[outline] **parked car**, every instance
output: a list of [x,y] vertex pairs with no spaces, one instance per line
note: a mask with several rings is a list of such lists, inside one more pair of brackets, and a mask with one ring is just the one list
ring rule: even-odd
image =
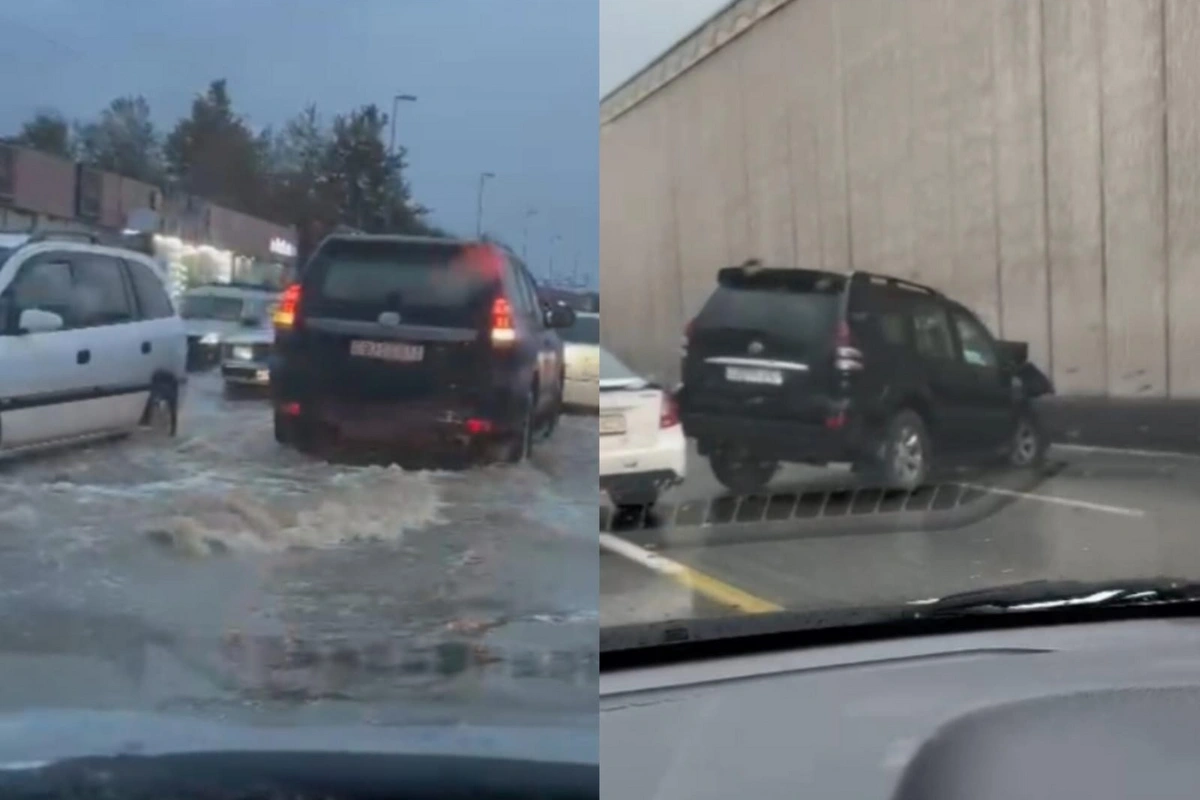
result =
[[869,480],[883,486],[912,489],[927,481],[934,466],[1002,456],[1014,467],[1031,467],[1042,461],[1048,443],[1032,399],[1054,391],[1048,379],[1029,361],[1024,343],[998,341],[969,309],[932,288],[893,277],[857,272],[848,275],[813,270],[764,268],[754,264],[720,270],[717,287],[684,332],[681,405],[684,428],[710,463],[717,480],[736,492],[759,490],[772,478],[781,462],[819,464],[848,461]]
[[600,488],[619,510],[636,509],[644,512],[654,506],[662,493],[686,478],[686,442],[675,400],[669,392],[638,375],[612,354],[601,348],[599,354],[599,464]]
[[214,283],[192,288],[184,293],[181,303],[181,313],[186,323],[188,336],[188,366],[191,371],[214,367],[220,362],[223,342],[232,336],[250,329],[267,326],[279,302],[280,292],[275,289],[255,284],[227,283]]
[[407,236],[335,235],[324,240],[304,269],[302,281],[287,288],[275,317],[275,347],[270,365],[276,439],[306,450],[321,442],[392,443],[415,450],[458,450],[518,462],[528,457],[537,439],[551,434],[557,423],[563,400],[563,345],[557,332],[574,324],[575,312],[564,306],[544,307],[538,299],[536,283],[516,255],[493,244]]
[[264,326],[240,331],[227,336],[221,344],[221,372],[227,391],[235,391],[242,388],[266,388],[270,382],[270,358],[274,340],[274,328]]
[[141,426],[153,426],[173,436],[186,375],[186,333],[155,262],[138,253],[99,245],[97,239],[85,234],[4,235],[0,248],[0,452],[8,453],[130,432]]
[[593,410],[598,408],[599,396],[600,317],[595,313],[577,313],[574,325],[563,331],[565,367],[564,401],[567,406]]

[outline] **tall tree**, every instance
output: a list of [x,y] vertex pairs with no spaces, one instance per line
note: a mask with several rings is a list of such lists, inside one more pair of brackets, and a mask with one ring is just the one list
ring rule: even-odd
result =
[[332,128],[333,137],[325,167],[330,191],[340,222],[371,232],[427,232],[421,220],[426,210],[412,201],[410,189],[404,178],[403,148],[398,148],[396,155],[389,155],[384,142],[384,132],[390,120],[373,103],[335,118]]
[[34,117],[24,123],[20,131],[13,141],[19,145],[66,159],[73,159],[73,149],[70,126],[64,117],[57,112],[48,110],[36,113]]
[[234,112],[225,79],[212,82],[206,92],[194,99],[190,115],[179,122],[166,139],[164,151],[168,175],[184,191],[245,212],[261,214],[270,210],[262,161],[262,146],[243,118]]
[[149,104],[142,96],[127,96],[114,99],[95,121],[79,126],[77,136],[81,160],[91,166],[150,183],[160,183],[164,177],[161,141],[152,119]]

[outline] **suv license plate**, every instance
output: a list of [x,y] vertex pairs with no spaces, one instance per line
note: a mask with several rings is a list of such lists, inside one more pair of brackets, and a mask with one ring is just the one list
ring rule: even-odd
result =
[[626,433],[626,424],[624,416],[619,414],[610,414],[606,415],[601,415],[599,421],[599,429],[600,435],[621,435]]
[[726,380],[732,382],[773,385],[778,386],[783,384],[783,376],[781,371],[768,369],[737,367],[727,367],[725,373]]
[[419,362],[423,360],[424,350],[423,346],[404,343],[381,342],[361,340],[355,340],[350,343],[350,355],[396,362],[408,363]]

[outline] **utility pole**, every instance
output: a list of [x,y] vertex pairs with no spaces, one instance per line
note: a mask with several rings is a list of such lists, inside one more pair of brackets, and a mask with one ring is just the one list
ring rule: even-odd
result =
[[490,179],[494,178],[495,174],[491,172],[480,172],[477,196],[477,238],[482,238],[483,230],[484,193],[486,182]]

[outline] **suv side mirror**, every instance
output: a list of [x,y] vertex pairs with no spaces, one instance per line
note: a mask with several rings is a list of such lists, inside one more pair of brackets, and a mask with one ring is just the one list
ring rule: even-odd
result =
[[61,330],[64,326],[65,322],[62,316],[53,312],[37,309],[26,309],[21,312],[18,319],[16,333],[19,335],[37,333],[46,333]]
[[544,314],[545,323],[547,327],[557,329],[564,329],[572,327],[575,323],[576,317],[574,310],[567,306],[563,305],[555,305],[545,309]]

